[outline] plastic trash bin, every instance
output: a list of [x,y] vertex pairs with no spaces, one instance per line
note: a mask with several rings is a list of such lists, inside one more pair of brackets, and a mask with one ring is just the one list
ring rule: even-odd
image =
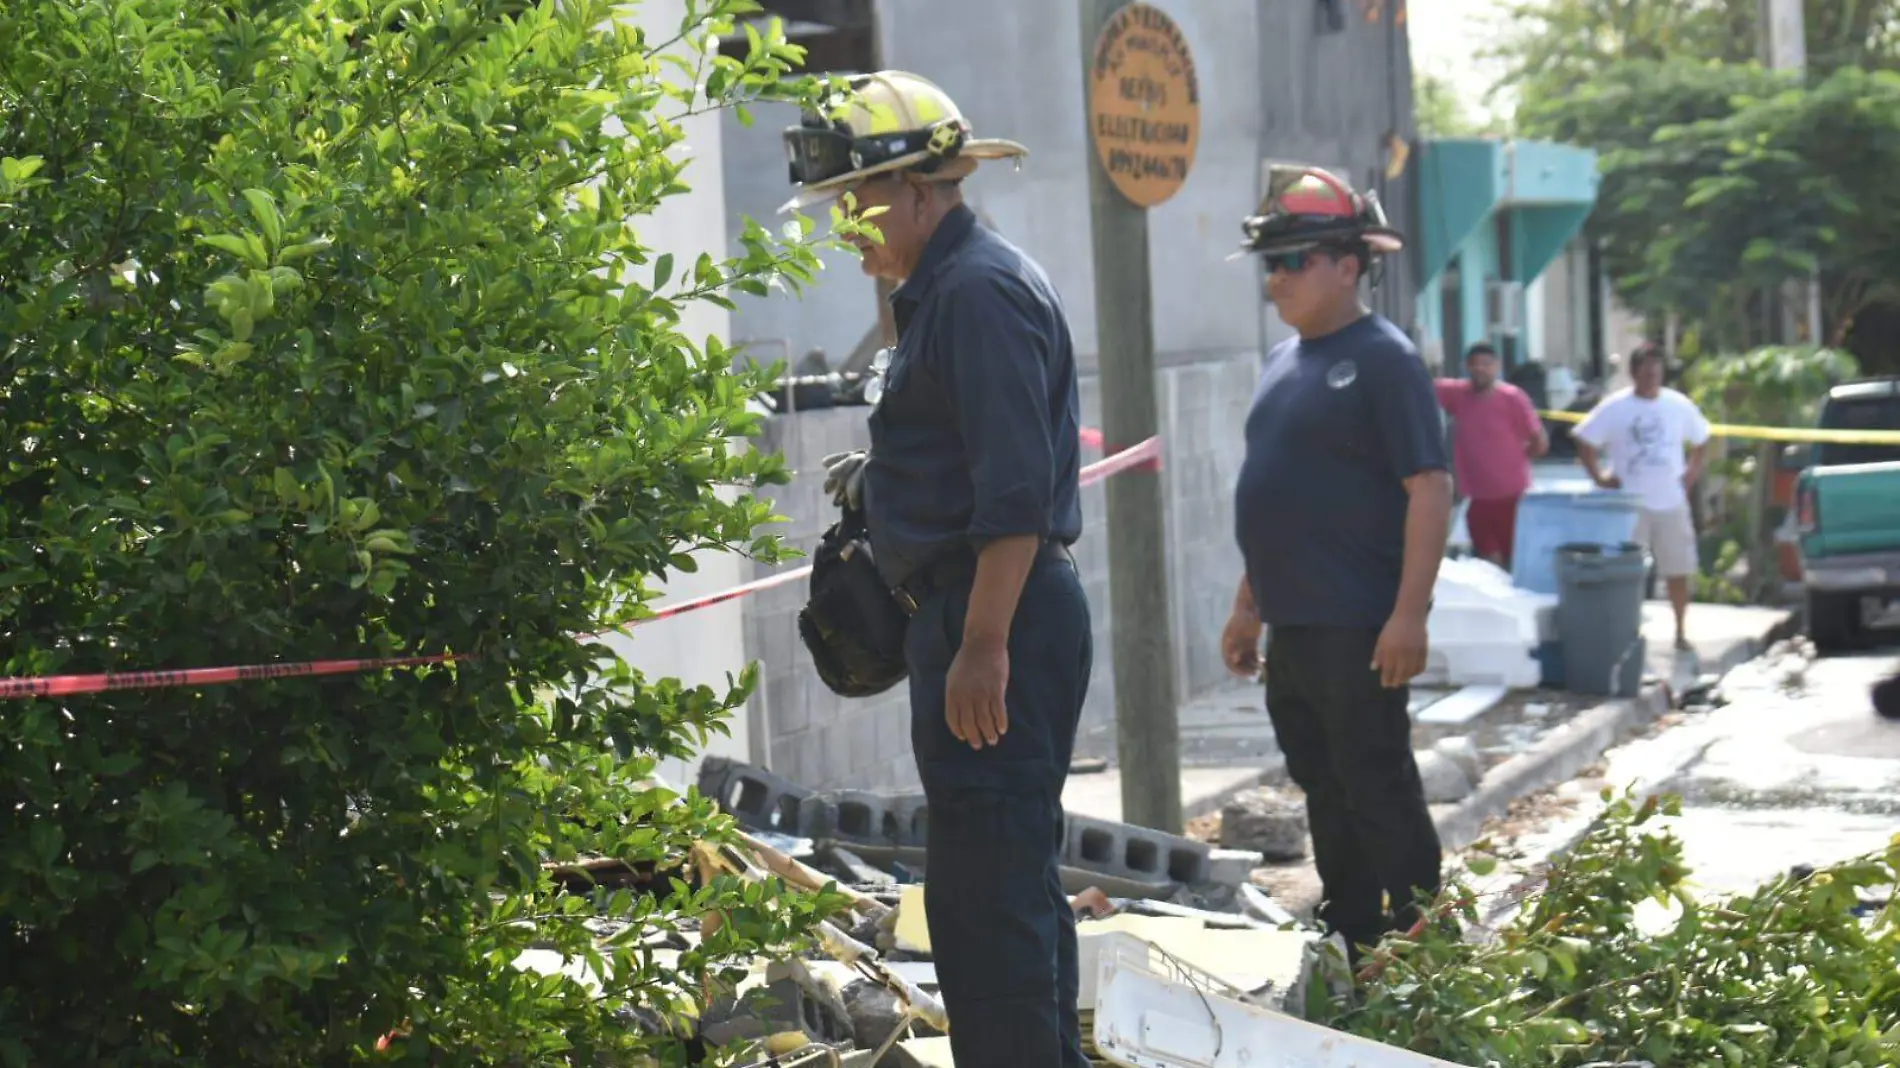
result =
[[1516,522],[1512,559],[1513,584],[1533,592],[1551,594],[1558,593],[1555,554],[1559,546],[1570,544],[1617,545],[1629,541],[1634,535],[1639,513],[1639,499],[1635,494],[1618,491],[1593,491],[1581,492],[1543,491],[1527,493],[1520,501]]
[[1615,545],[1563,544],[1555,553],[1559,587],[1557,614],[1562,653],[1564,683],[1571,692],[1607,696],[1632,697],[1641,685],[1646,650],[1641,631],[1645,583],[1650,562],[1648,552],[1641,546],[1627,541]]

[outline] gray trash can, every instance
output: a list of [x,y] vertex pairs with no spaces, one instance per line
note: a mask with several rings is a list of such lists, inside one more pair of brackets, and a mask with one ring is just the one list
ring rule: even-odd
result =
[[1644,672],[1646,650],[1641,628],[1649,554],[1641,545],[1625,542],[1611,545],[1567,544],[1558,547],[1556,559],[1559,590],[1557,615],[1566,689],[1581,694],[1627,697],[1637,694]]

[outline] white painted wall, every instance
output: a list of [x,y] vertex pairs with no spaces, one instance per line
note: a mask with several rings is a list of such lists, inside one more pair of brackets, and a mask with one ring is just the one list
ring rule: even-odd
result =
[[[736,676],[746,664],[742,602],[729,602],[668,619],[651,622],[606,642],[632,666],[652,678],[673,677],[689,685],[707,685],[722,691],[728,675]],[[683,123],[686,139],[677,151],[691,160],[682,177],[693,191],[665,200],[658,212],[638,224],[641,241],[658,253],[671,252],[679,264],[692,264],[704,251],[723,259],[726,248],[726,211],[722,164],[720,115],[713,113],[693,116]],[[750,568],[739,556],[722,552],[696,552],[697,573],[676,575],[657,587],[664,595],[660,605],[740,586]],[[684,310],[680,332],[689,338],[730,340],[730,315],[724,310],[703,302]],[[685,14],[684,0],[645,0],[633,14],[656,41],[671,37]],[[753,760],[750,708],[741,708],[730,719],[731,738],[714,737],[704,752]],[[693,783],[697,761],[664,761],[659,772],[674,786]]]

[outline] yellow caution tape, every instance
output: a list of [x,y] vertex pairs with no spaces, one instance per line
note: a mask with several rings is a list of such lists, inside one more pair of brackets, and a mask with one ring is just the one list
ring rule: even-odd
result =
[[[1786,443],[1821,443],[1851,445],[1900,445],[1900,430],[1864,430],[1764,427],[1726,424],[1711,424],[1711,434],[1720,437]],[[1587,413],[1555,411],[1540,411],[1541,418],[1573,424],[1582,422]]]

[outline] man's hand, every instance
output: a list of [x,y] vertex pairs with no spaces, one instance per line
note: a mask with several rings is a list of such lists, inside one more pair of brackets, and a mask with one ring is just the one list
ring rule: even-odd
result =
[[862,491],[863,469],[868,457],[866,449],[827,455],[822,461],[827,472],[823,486],[824,490],[838,507],[856,510],[862,507]]
[[1622,488],[1622,483],[1619,477],[1613,474],[1605,474],[1600,471],[1593,474],[1593,480],[1598,487],[1607,490],[1617,490]]
[[1223,659],[1229,671],[1239,677],[1251,679],[1258,677],[1260,670],[1259,645],[1263,626],[1254,613],[1236,607],[1223,630],[1221,645]]
[[1395,612],[1380,633],[1370,667],[1380,673],[1382,685],[1388,688],[1398,688],[1422,673],[1426,665],[1429,644],[1425,616],[1407,612]]
[[1009,675],[1009,660],[1006,643],[973,642],[966,639],[953,660],[946,682],[946,720],[953,735],[977,750],[997,745],[1008,728],[1005,694]]

